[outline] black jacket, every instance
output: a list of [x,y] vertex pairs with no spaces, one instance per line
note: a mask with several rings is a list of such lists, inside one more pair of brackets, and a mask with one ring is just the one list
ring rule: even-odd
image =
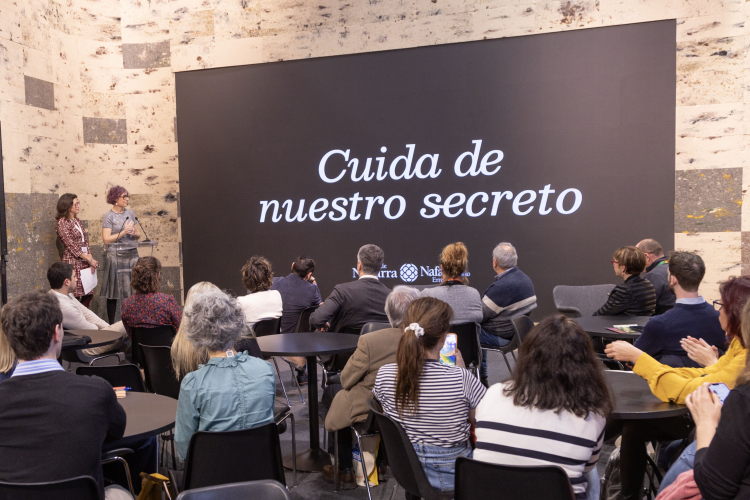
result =
[[653,285],[649,281],[645,280],[638,275],[631,275],[624,283],[616,286],[611,292],[607,301],[599,310],[594,313],[594,316],[610,316],[614,315],[637,316],[653,316],[656,302],[656,297]]
[[336,332],[346,327],[351,328],[360,328],[369,322],[389,322],[384,311],[386,299],[391,290],[375,278],[361,278],[356,281],[336,285],[332,292],[319,308],[311,315],[310,320],[312,328],[319,328],[330,322],[330,331]]
[[92,476],[97,482],[103,494],[103,479],[101,461],[102,446],[105,441],[119,439],[123,436],[126,424],[126,413],[118,402],[110,384],[98,377],[75,375],[61,370],[43,373],[13,377],[0,383],[0,481],[25,483],[61,480],[83,475]]

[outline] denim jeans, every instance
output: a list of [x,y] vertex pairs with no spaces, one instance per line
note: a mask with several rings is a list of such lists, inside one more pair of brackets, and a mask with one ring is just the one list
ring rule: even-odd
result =
[[[482,328],[479,336],[480,344],[490,345],[492,346],[503,347],[509,344],[510,340],[494,335],[487,333]],[[484,349],[482,351],[482,359],[480,369],[480,378],[485,380],[488,376],[487,361],[488,350]]]
[[587,500],[599,500],[600,496],[600,480],[597,467],[595,466],[594,468],[584,474],[586,477],[587,483],[586,496]]
[[468,441],[460,445],[452,448],[448,448],[420,443],[413,443],[414,448],[425,473],[431,485],[436,488],[443,491],[455,490],[455,464],[458,457],[465,457],[472,458],[472,449]]
[[686,448],[665,475],[660,485],[659,493],[661,493],[664,489],[675,481],[680,474],[694,468],[694,462],[697,449],[697,442],[694,441]]

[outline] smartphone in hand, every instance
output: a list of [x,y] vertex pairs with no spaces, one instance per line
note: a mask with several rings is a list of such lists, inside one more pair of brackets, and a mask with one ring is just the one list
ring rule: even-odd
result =
[[453,333],[448,333],[443,347],[440,352],[440,363],[447,365],[453,366],[457,365],[456,364],[457,335]]
[[723,405],[726,398],[729,394],[730,390],[726,384],[722,383],[715,383],[709,385],[708,389],[716,395],[719,399],[722,404]]

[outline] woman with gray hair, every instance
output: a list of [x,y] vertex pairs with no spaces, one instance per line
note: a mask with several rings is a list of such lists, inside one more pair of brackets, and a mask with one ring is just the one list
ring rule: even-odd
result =
[[198,370],[188,373],[181,383],[175,426],[175,444],[179,458],[185,461],[190,440],[194,433],[200,431],[229,431],[246,429],[273,422],[275,397],[275,378],[273,369],[268,362],[234,350],[235,344],[247,329],[243,312],[236,300],[220,290],[209,290],[194,295],[184,314],[187,321],[186,337],[196,350],[207,350],[209,359],[207,363],[199,366]]

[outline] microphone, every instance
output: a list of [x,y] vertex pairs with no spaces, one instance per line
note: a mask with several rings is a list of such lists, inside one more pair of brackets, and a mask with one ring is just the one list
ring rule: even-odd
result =
[[120,238],[121,234],[120,234],[126,223],[129,219],[129,216],[127,216],[121,227],[121,228],[118,232],[118,236],[114,243],[117,243]]
[[144,242],[148,242],[151,241],[147,234],[143,225],[142,225],[137,217],[135,217],[135,220],[138,225],[143,229],[144,235],[146,236],[146,240],[145,238]]

